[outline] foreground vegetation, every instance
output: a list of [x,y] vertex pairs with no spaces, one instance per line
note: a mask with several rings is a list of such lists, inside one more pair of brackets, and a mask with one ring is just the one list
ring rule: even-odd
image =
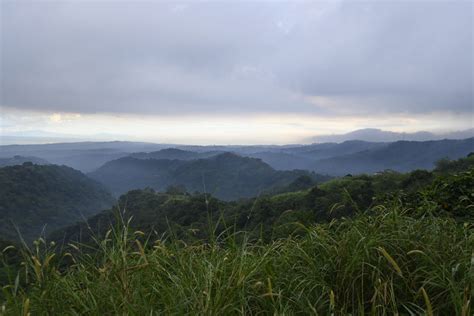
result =
[[92,226],[82,224],[61,232],[58,236],[83,236],[79,226],[89,230],[88,238],[67,238],[65,243],[40,239],[31,247],[5,247],[2,254],[5,263],[0,312],[6,315],[98,315],[117,314],[126,315],[183,314],[216,315],[250,314],[277,315],[309,314],[320,315],[472,315],[474,272],[474,156],[453,162],[442,161],[434,172],[417,171],[404,175],[386,171],[375,176],[343,177],[307,190],[285,193],[242,202],[222,202],[206,196],[171,192],[164,194],[148,190],[131,192],[122,198],[128,197],[127,212],[117,210],[101,214]]
[[115,213],[125,211],[125,217],[132,217],[131,228],[153,234],[152,238],[158,238],[172,230],[177,237],[186,241],[206,239],[208,235],[209,220],[216,225],[218,233],[230,226],[235,226],[235,230],[249,232],[254,238],[261,237],[267,242],[280,238],[284,238],[296,231],[300,231],[298,222],[307,225],[327,222],[365,212],[381,204],[389,208],[397,207],[400,203],[415,216],[429,212],[437,216],[447,216],[460,221],[474,220],[474,211],[470,205],[474,204],[474,155],[466,158],[455,161],[441,161],[437,169],[433,171],[418,170],[405,174],[388,170],[374,175],[345,176],[315,186],[310,179],[299,178],[279,193],[262,195],[252,199],[227,202],[215,198],[207,194],[191,194],[176,188],[171,188],[166,192],[157,192],[152,189],[132,190],[122,196],[116,208],[91,217],[86,221],[57,231],[49,237],[60,244],[73,242],[88,243],[94,238],[102,239],[116,218]]
[[405,215],[403,209],[388,210],[380,207],[373,216],[363,215],[305,228],[305,235],[276,240],[270,243],[247,242],[245,236],[229,231],[214,237],[209,242],[188,244],[170,237],[166,240],[144,241],[141,232],[131,232],[124,227],[111,230],[107,238],[97,242],[94,253],[84,249],[59,255],[52,251],[51,245],[41,240],[33,251],[26,256],[26,263],[18,277],[29,283],[27,288],[22,287],[18,278],[3,288],[5,304],[3,308],[6,315],[39,315],[48,314],[67,315],[88,314],[93,315],[116,314],[149,315],[154,313],[223,315],[232,314],[365,314],[382,315],[387,314],[472,315],[472,287],[474,271],[474,225],[470,224],[460,225],[452,219],[428,215],[418,219]]

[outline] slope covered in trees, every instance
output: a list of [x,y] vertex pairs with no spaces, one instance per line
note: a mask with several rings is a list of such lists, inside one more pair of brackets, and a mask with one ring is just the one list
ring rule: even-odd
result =
[[44,165],[49,164],[49,162],[43,159],[37,157],[23,156],[16,155],[16,156],[4,158],[0,158],[0,167],[3,167],[16,165],[20,165],[26,162],[30,162],[36,164],[40,164]]
[[272,189],[283,187],[288,185],[301,176],[306,175],[317,181],[327,180],[329,177],[317,175],[303,170],[283,171],[276,171],[268,165],[260,160],[236,155],[231,153],[226,153],[205,159],[199,159],[187,161],[183,160],[155,159],[139,159],[131,157],[126,157],[109,162],[94,172],[88,175],[107,186],[113,193],[118,195],[133,189],[149,187],[159,191],[164,191],[170,186],[183,186],[190,192],[198,192],[209,193],[216,197],[225,200],[253,197]]
[[448,140],[417,142],[401,141],[390,143],[385,146],[340,156],[333,157],[316,161],[311,169],[317,172],[325,172],[335,175],[344,175],[348,173],[354,174],[379,172],[388,169],[403,172],[419,169],[433,169],[437,161],[444,158],[457,159],[465,156],[474,150],[474,138],[460,140]]
[[107,211],[93,217],[88,222],[68,227],[50,236],[53,240],[70,243],[64,251],[62,242],[55,245],[41,239],[34,249],[25,251],[20,275],[15,263],[6,266],[3,272],[8,285],[0,298],[7,314],[81,314],[85,313],[102,314],[191,314],[329,314],[472,315],[472,250],[474,246],[474,155],[454,162],[442,161],[434,171],[418,170],[405,174],[389,171],[371,176],[349,176],[333,180],[305,190],[265,196],[247,201],[223,202],[204,194],[191,195],[183,192],[158,193],[150,189],[132,191],[121,197],[118,209]]
[[[364,212],[376,205],[390,205],[400,200],[415,215],[418,211],[422,212],[427,210],[440,216],[446,216],[461,220],[465,218],[474,219],[474,211],[471,206],[474,202],[474,155],[455,161],[442,161],[434,171],[418,170],[406,174],[388,171],[371,176],[348,176],[331,180],[307,189],[273,195],[267,194],[252,199],[230,202],[221,201],[207,194],[191,194],[183,192],[160,193],[150,189],[131,191],[121,197],[117,207],[89,219],[87,224],[78,224],[61,231],[55,232],[54,239],[63,240],[82,238],[90,233],[90,227],[96,233],[105,233],[116,220],[116,215],[125,210],[125,217],[132,217],[130,224],[133,229],[160,235],[172,228],[178,236],[199,237],[204,238],[208,233],[207,228],[210,220],[220,223],[220,228],[232,226],[237,229],[257,232],[267,239],[286,236],[296,228],[291,223],[319,223]],[[447,171],[455,167],[455,172]]]
[[103,186],[90,179],[80,172],[66,166],[46,165],[35,165],[31,163],[25,163],[21,165],[0,168],[0,236],[8,240],[17,240],[18,236],[15,226],[27,242],[38,237],[44,229],[48,232],[84,219],[100,211],[111,207],[114,202],[113,198]]
[[221,151],[217,151],[197,152],[185,150],[174,148],[168,148],[157,151],[149,152],[143,152],[133,153],[128,156],[130,157],[142,159],[154,159],[185,160],[191,160],[207,158],[218,155],[224,153]]
[[267,146],[262,145],[248,146],[196,146],[123,142],[96,142],[30,145],[16,145],[0,146],[0,158],[9,158],[15,155],[40,157],[54,164],[66,165],[85,172],[92,172],[106,163],[110,161],[129,156],[142,159],[169,159],[188,160],[205,159],[226,152],[232,152],[245,157],[257,158],[268,164],[276,170],[289,170],[300,169],[312,171],[319,173],[339,176],[347,174],[371,173],[391,169],[403,172],[411,171],[420,168],[433,168],[436,161],[442,158],[456,159],[462,157],[471,152],[474,145],[473,138],[460,140],[412,141],[382,142],[371,142],[356,140],[345,141],[341,143],[321,143],[305,145]]

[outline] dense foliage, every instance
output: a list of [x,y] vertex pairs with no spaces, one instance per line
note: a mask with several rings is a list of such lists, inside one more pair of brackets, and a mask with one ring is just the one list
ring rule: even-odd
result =
[[[434,171],[417,170],[407,174],[388,171],[371,176],[346,176],[307,189],[233,202],[220,201],[207,194],[190,194],[176,186],[162,193],[149,189],[132,191],[121,197],[117,208],[94,216],[88,222],[69,227],[52,235],[53,243],[40,239],[32,249],[23,249],[23,264],[17,274],[15,262],[8,265],[5,271],[7,281],[2,290],[5,314],[124,314],[135,315],[164,314],[181,315],[190,313],[212,315],[243,314],[283,314],[462,315],[472,315],[472,301],[474,274],[474,155],[454,162],[441,161]],[[301,178],[295,185],[305,185],[305,180]],[[11,247],[2,256],[10,255]]]
[[294,223],[319,223],[367,211],[376,205],[394,205],[400,202],[414,215],[420,216],[429,211],[436,215],[445,215],[456,219],[473,218],[474,155],[449,163],[453,166],[463,164],[462,171],[454,174],[445,172],[446,162],[441,161],[438,168],[433,171],[418,170],[405,174],[389,171],[382,172],[372,176],[363,175],[357,176],[348,175],[299,191],[311,183],[309,179],[299,178],[286,188],[287,192],[273,195],[265,194],[252,199],[228,202],[218,200],[207,194],[190,194],[175,187],[165,192],[156,192],[152,189],[138,190],[131,191],[121,197],[115,210],[107,211],[89,219],[87,223],[79,224],[54,233],[54,240],[86,240],[91,232],[104,234],[115,219],[114,213],[125,211],[125,217],[132,217],[130,224],[134,229],[162,234],[172,227],[175,233],[181,236],[204,238],[210,215],[213,222],[220,220],[224,222],[219,229],[234,225],[237,230],[244,230],[262,233],[266,240],[284,236],[295,231]]
[[42,234],[43,230],[49,232],[84,219],[102,210],[109,208],[114,203],[114,199],[101,185],[90,179],[78,171],[68,167],[51,165],[35,165],[31,163],[25,163],[21,165],[0,168],[0,237],[9,240],[16,240],[20,237],[17,232],[21,233],[22,238],[28,242]]
[[163,192],[169,186],[184,185],[189,192],[196,192],[209,193],[218,198],[225,200],[231,200],[256,196],[265,191],[286,186],[302,175],[306,175],[319,182],[330,178],[301,170],[287,171],[277,171],[258,159],[243,157],[230,153],[224,153],[206,159],[186,160],[156,159],[142,159],[127,157],[111,161],[88,175],[107,186],[111,191],[118,195],[134,189],[150,187]]
[[272,241],[268,243],[260,241],[249,242],[245,233],[226,231],[212,237],[206,242],[185,243],[172,236],[167,239],[143,240],[143,232],[130,230],[123,221],[96,243],[92,254],[89,248],[73,246],[76,251],[56,254],[52,245],[41,240],[35,249],[25,253],[25,271],[29,285],[18,286],[13,276],[10,284],[3,288],[5,315],[48,314],[61,315],[86,314],[101,315],[105,314],[136,315],[165,314],[179,315],[188,314],[222,315],[237,314],[336,314],[340,315],[353,314],[471,315],[471,302],[473,275],[474,224],[461,225],[452,219],[428,215],[418,218],[410,216],[401,205],[390,209],[378,207],[374,214],[360,214],[352,219],[347,218],[313,226],[301,226],[302,234]]

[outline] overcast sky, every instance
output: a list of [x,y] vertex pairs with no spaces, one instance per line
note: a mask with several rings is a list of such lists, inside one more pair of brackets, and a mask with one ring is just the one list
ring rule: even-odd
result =
[[473,4],[469,1],[365,1],[261,2],[225,1],[203,2],[123,1],[37,1],[1,0],[1,94],[2,118],[0,122],[3,134],[32,130],[88,135],[106,133],[137,139],[186,143],[271,143],[296,142],[310,135],[349,131],[356,128],[375,127],[399,131],[431,130],[436,131],[458,130],[473,127]]

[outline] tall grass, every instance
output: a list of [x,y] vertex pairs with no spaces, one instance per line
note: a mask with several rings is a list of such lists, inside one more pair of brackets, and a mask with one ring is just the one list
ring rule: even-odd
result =
[[309,227],[302,226],[304,234],[267,243],[256,241],[249,242],[245,233],[228,231],[214,237],[209,241],[189,244],[171,237],[154,241],[145,238],[143,233],[130,231],[127,222],[110,231],[104,239],[96,241],[95,252],[80,245],[70,247],[68,252],[59,252],[44,240],[37,241],[35,249],[25,251],[25,259],[19,275],[24,284],[14,277],[12,283],[3,287],[4,300],[0,313],[7,315],[152,315],[156,314],[175,315],[189,314],[206,315],[262,314],[275,315],[309,314],[318,315],[394,315],[472,315],[472,288],[474,280],[474,228],[472,224],[461,225],[453,220],[428,216],[415,219],[397,209],[387,210],[381,207],[374,216],[364,215]]

